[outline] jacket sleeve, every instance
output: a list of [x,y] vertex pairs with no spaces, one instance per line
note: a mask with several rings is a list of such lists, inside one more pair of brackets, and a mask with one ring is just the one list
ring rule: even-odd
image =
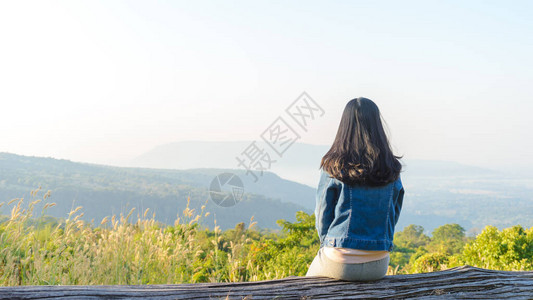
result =
[[339,195],[340,188],[335,179],[330,177],[328,173],[322,171],[317,191],[315,212],[316,222],[316,227],[320,241],[321,248],[329,228],[334,218],[335,205],[336,205]]
[[403,203],[404,194],[404,190],[403,186],[401,186],[396,199],[395,206],[394,224],[396,227],[397,221],[398,223],[399,218]]

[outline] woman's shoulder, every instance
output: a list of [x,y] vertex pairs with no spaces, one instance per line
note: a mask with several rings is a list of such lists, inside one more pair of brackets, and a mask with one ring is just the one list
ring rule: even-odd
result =
[[320,168],[320,178],[323,179],[321,178],[325,178],[328,179],[326,178],[337,179],[328,172],[322,168]]
[[335,186],[337,188],[342,188],[342,185],[344,185],[344,183],[333,176],[328,172],[325,170],[321,168],[320,170],[320,174],[319,187],[321,186],[328,185],[326,186],[331,187]]
[[403,188],[403,186],[402,179],[400,174],[398,174],[398,176],[396,180],[394,182],[395,186],[397,186],[399,188]]

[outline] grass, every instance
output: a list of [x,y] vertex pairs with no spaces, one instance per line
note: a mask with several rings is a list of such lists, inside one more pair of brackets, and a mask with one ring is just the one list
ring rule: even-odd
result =
[[[64,221],[46,217],[46,211],[56,204],[48,202],[38,218],[34,216],[34,208],[37,203],[49,200],[50,193],[45,193],[42,199],[36,199],[40,190],[31,191],[32,200],[26,209],[22,209],[24,199],[14,199],[3,205],[13,205],[9,218],[0,224],[0,285],[78,285],[157,284],[259,280],[279,278],[305,272],[313,256],[305,257],[298,253],[284,253],[279,257],[287,260],[285,264],[277,264],[275,259],[270,263],[265,262],[285,250],[277,237],[269,237],[254,229],[253,217],[247,229],[242,222],[233,229],[222,232],[215,222],[214,230],[200,227],[198,221],[210,213],[204,211],[205,205],[199,212],[187,207],[177,218],[173,226],[162,225],[154,220],[155,215],[147,219],[148,209],[132,221],[133,209],[127,215],[105,217],[97,227],[82,220],[83,213],[81,207],[72,210]],[[293,261],[298,261],[299,271],[294,268]]]
[[[155,222],[155,215],[149,216],[149,210],[138,212],[134,220],[134,208],[126,215],[106,217],[96,226],[83,220],[82,208],[78,207],[72,210],[65,219],[58,219],[47,216],[46,211],[56,205],[50,202],[50,191],[39,197],[41,190],[30,192],[31,198],[26,206],[23,198],[14,199],[1,205],[11,206],[11,213],[0,222],[0,286],[27,285],[100,285],[167,284],[209,282],[230,282],[280,279],[290,276],[304,276],[319,247],[314,215],[298,212],[294,223],[283,220],[277,220],[282,232],[272,232],[257,230],[252,216],[248,227],[243,223],[236,224],[235,228],[223,231],[214,223],[213,231],[198,224],[209,214],[203,205],[199,211],[186,207],[177,217],[172,226]],[[414,243],[420,243],[420,239],[396,232],[395,241],[401,245],[392,254],[388,275],[436,271],[455,266],[467,264],[488,269],[524,271],[533,269],[533,228],[525,229],[518,225],[501,230],[489,225],[474,239],[463,245],[463,237],[426,238],[421,245],[410,247]],[[42,211],[35,213],[36,204],[45,202]],[[442,228],[453,227],[445,224]]]

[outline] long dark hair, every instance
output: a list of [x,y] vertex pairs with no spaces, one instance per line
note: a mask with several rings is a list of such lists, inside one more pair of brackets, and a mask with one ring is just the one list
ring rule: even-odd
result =
[[335,139],[330,149],[321,160],[320,168],[344,183],[350,185],[359,184],[373,186],[385,185],[396,180],[399,176],[402,166],[399,161],[400,157],[393,154],[386,134],[382,124],[380,111],[374,102],[366,98],[359,97],[348,102],[344,110]]

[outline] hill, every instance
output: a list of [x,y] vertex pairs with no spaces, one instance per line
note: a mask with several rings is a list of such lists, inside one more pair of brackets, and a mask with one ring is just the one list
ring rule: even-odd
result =
[[[267,171],[257,182],[242,169],[220,169],[231,162],[215,156],[218,150],[229,155],[234,147],[247,146],[246,142],[226,147],[223,142],[212,144],[205,142],[203,150],[197,154],[207,160],[198,167],[203,167],[207,162],[218,168],[199,168],[184,170],[114,167],[73,162],[48,158],[28,157],[4,153],[0,155],[0,201],[23,196],[28,198],[30,190],[40,186],[45,190],[52,190],[52,201],[60,204],[49,211],[55,216],[64,217],[73,208],[79,205],[84,206],[85,218],[97,222],[102,218],[112,214],[127,213],[132,206],[141,211],[149,207],[160,222],[171,223],[185,206],[190,195],[191,207],[199,209],[205,203],[206,210],[212,213],[205,225],[212,227],[214,216],[223,229],[233,227],[238,222],[248,222],[252,215],[262,228],[277,228],[276,219],[294,220],[295,211],[302,210],[312,214],[314,208],[316,183],[312,186],[283,179],[292,174],[302,181],[314,177],[314,164],[324,148],[312,145],[294,144],[294,154],[289,153],[278,161],[283,168],[278,168],[282,177]],[[410,223],[423,226],[428,234],[434,229],[444,224],[457,223],[464,227],[470,235],[477,233],[487,225],[493,225],[501,229],[518,224],[527,227],[533,227],[533,180],[526,177],[514,177],[502,172],[445,161],[406,160],[401,177],[406,190],[403,210],[396,230],[401,230]],[[221,172],[233,172],[243,180],[245,193],[243,201],[233,207],[220,207],[208,200],[208,188],[212,179]],[[168,158],[169,164],[188,166],[200,159],[185,150],[181,159]],[[3,213],[8,213],[8,207],[1,207]]]
[[[429,233],[436,227],[450,223],[459,223],[472,234],[477,232],[486,225],[496,225],[499,229],[518,224],[528,227],[533,226],[533,178],[515,175],[499,171],[447,161],[423,160],[402,160],[403,165],[402,180],[406,189],[404,208],[398,224],[399,230],[410,224],[422,225]],[[236,167],[236,158],[252,141],[225,142],[183,141],[159,146],[131,161],[129,165],[134,166],[187,169],[196,166],[223,167]],[[318,180],[318,163],[330,147],[323,145],[313,145],[295,142],[272,166],[271,171],[284,178],[305,184],[315,188]],[[265,143],[257,141],[257,145],[264,149],[269,149]]]
[[[184,141],[161,145],[131,160],[127,165],[131,167],[140,167],[170,169],[215,168],[240,168],[236,159],[253,141],[228,141],[224,142],[212,141]],[[284,178],[311,186],[315,187],[318,181],[320,159],[326,153],[329,148],[323,145],[313,145],[302,143],[295,143],[280,157],[270,149],[268,145],[261,141],[256,141],[256,145],[260,148],[270,153],[272,159],[277,161],[272,163],[270,171]]]
[[[205,204],[205,210],[212,214],[205,220],[207,226],[212,227],[215,218],[222,229],[231,228],[241,222],[248,222],[253,215],[258,227],[265,228],[277,228],[276,219],[294,220],[296,211],[300,210],[311,212],[314,202],[314,190],[310,187],[283,179],[272,173],[267,173],[256,183],[242,170],[208,169],[178,170],[167,170],[113,167],[75,162],[50,158],[30,157],[0,152],[0,201],[23,197],[30,200],[30,191],[40,186],[44,191],[52,190],[51,201],[58,204],[47,211],[53,217],[66,217],[69,211],[78,206],[83,206],[84,219],[89,220],[94,219],[96,224],[106,216],[113,214],[128,213],[133,206],[139,212],[149,208],[151,213],[156,212],[156,220],[169,224],[175,220],[177,214],[185,208],[190,196],[190,207],[198,209]],[[210,183],[216,175],[223,172],[233,172],[243,180],[245,192],[242,201],[232,207],[219,207],[209,200],[208,189]],[[1,212],[5,214],[9,213],[9,208],[4,205]]]

